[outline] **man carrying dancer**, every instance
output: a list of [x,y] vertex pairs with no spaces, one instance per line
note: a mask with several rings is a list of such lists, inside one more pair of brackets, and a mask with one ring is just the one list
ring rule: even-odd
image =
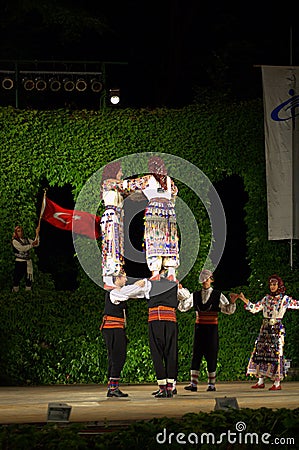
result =
[[146,279],[137,281],[131,285],[126,285],[127,279],[125,272],[121,272],[117,276],[113,277],[113,283],[112,290],[106,292],[105,300],[104,315],[101,327],[102,334],[107,348],[108,358],[108,388],[107,397],[126,397],[129,395],[122,392],[119,388],[119,382],[122,370],[124,366],[126,358],[127,340],[125,328],[126,324],[126,306],[123,302],[131,298],[139,298],[148,297],[148,293],[152,284]]

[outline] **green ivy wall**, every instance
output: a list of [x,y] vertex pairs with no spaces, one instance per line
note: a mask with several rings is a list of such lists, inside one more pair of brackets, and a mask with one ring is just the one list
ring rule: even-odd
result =
[[[0,336],[2,344],[0,352],[1,384],[101,383],[106,381],[106,351],[99,329],[103,307],[104,291],[89,279],[79,265],[79,288],[74,292],[55,291],[50,275],[38,272],[38,257],[34,254],[35,276],[33,293],[20,292],[16,295],[10,292],[13,262],[10,240],[14,226],[18,223],[23,225],[28,236],[34,236],[39,214],[43,179],[52,187],[71,185],[75,201],[86,181],[93,173],[112,160],[136,153],[151,152],[167,153],[185,159],[202,170],[213,184],[233,175],[241,176],[248,199],[245,209],[247,256],[250,267],[250,276],[246,286],[231,286],[236,290],[241,290],[255,302],[266,292],[267,278],[273,272],[279,273],[285,281],[289,294],[299,299],[298,262],[298,244],[294,242],[294,264],[291,271],[289,260],[289,241],[268,241],[263,122],[263,107],[260,100],[235,104],[217,103],[190,106],[179,110],[162,109],[89,111],[85,110],[26,111],[0,107],[1,201],[0,308]],[[218,367],[218,380],[246,380],[245,369],[262,317],[250,315],[239,302],[237,311],[232,317],[220,316],[220,349]],[[122,379],[128,382],[150,382],[155,380],[148,346],[146,305],[144,300],[129,300],[128,357]],[[207,255],[210,239],[209,222],[205,212],[189,190],[180,185],[180,196],[194,212],[200,231],[200,249],[198,259],[189,274],[182,281],[191,291],[197,288],[198,271]],[[192,346],[194,317],[192,311],[178,314],[179,338],[179,381],[188,380]],[[286,313],[286,356],[291,359],[293,366],[299,366],[299,355],[296,337],[299,330],[298,310]],[[204,364],[201,379],[205,379]]]

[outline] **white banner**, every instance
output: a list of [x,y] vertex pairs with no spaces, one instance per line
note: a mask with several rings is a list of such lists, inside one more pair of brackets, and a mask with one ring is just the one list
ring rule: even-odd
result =
[[299,67],[283,66],[262,66],[264,110],[265,144],[267,191],[268,219],[268,240],[299,239],[299,94]]

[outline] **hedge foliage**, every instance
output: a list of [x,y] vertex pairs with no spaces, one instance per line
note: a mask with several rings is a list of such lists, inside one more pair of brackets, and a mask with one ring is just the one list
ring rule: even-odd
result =
[[[29,384],[106,382],[106,352],[99,329],[103,309],[104,293],[86,274],[74,256],[78,271],[78,288],[73,292],[56,291],[51,276],[39,270],[38,255],[34,254],[35,283],[33,293],[10,293],[13,262],[10,240],[14,225],[22,223],[28,236],[33,238],[39,215],[43,188],[46,184],[52,188],[71,185],[74,202],[86,183],[95,172],[111,161],[125,156],[153,152],[181,158],[199,168],[213,184],[235,175],[241,178],[248,200],[245,207],[247,257],[250,268],[250,275],[246,286],[231,286],[232,290],[242,290],[251,300],[257,300],[266,293],[268,275],[277,272],[284,280],[289,294],[299,299],[298,262],[298,244],[293,244],[294,263],[291,270],[289,259],[289,241],[268,241],[263,122],[263,110],[261,100],[238,103],[212,102],[208,104],[189,106],[179,110],[163,109],[86,111],[58,110],[54,111],[18,110],[10,107],[0,108],[1,192],[0,196],[2,225],[0,229],[1,252],[0,259],[1,307],[0,332],[3,345],[0,355],[0,371],[3,384]],[[248,315],[239,303],[237,312],[229,318],[221,314],[219,327],[221,340],[218,367],[218,380],[240,380],[245,378],[245,367],[261,322],[261,316]],[[128,382],[155,381],[154,373],[149,353],[147,331],[147,313],[145,301],[130,300],[129,307],[128,336],[129,340],[128,357],[122,378]],[[207,257],[212,236],[207,212],[194,193],[179,181],[183,165],[174,168],[178,174],[179,196],[193,212],[200,234],[199,253],[194,265],[181,282],[192,291],[197,288],[198,271]],[[179,339],[179,381],[188,380],[192,346],[194,317],[192,312],[178,313]],[[286,356],[292,360],[292,366],[299,366],[299,356],[296,341],[299,325],[298,313],[294,311],[286,314]],[[203,364],[202,379],[206,376]],[[193,230],[189,229],[191,240]]]

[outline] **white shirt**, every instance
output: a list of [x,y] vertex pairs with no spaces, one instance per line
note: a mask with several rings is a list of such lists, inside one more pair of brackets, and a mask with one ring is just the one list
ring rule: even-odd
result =
[[171,199],[171,181],[170,177],[167,176],[167,191],[164,191],[154,176],[150,176],[147,185],[143,190],[144,195],[150,200],[153,198],[165,198],[169,200]]
[[135,284],[127,285],[124,286],[119,289],[117,288],[111,290],[110,295],[110,299],[112,303],[118,305],[121,301],[126,301],[130,298],[149,298],[149,293],[151,289],[151,282],[146,279],[142,280],[145,281],[145,286],[141,287]]
[[[32,239],[28,239],[29,244],[21,245],[23,244],[18,241],[19,240],[13,239],[12,244],[15,249],[19,252],[26,252],[33,248],[32,242],[34,241]],[[17,257],[16,257],[15,261],[23,261],[25,260]],[[35,246],[36,248],[39,244],[39,236],[38,238],[38,242],[36,246]],[[20,238],[21,241],[24,242],[24,239]]]
[[[182,312],[185,312],[189,310],[193,307],[194,302],[193,297],[193,292],[192,294],[186,289],[184,289],[184,290],[189,292],[189,297],[185,291],[185,298],[181,299],[179,297],[179,301],[178,310]],[[219,306],[222,313],[227,314],[229,315],[234,313],[236,309],[236,304],[231,304],[222,292],[220,296]],[[207,303],[213,290],[212,286],[211,288],[201,290],[201,296],[203,304]]]

